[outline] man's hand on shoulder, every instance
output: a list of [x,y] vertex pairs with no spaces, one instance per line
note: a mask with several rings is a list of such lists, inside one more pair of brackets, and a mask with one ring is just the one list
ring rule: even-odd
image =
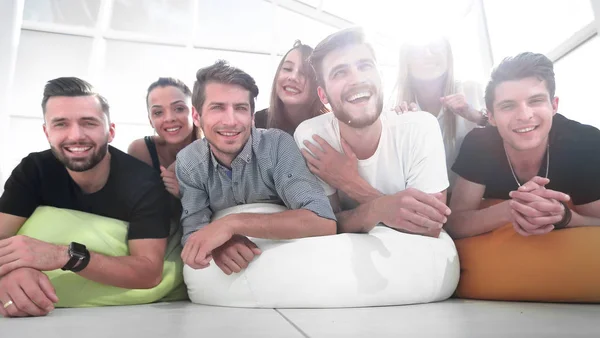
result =
[[27,268],[20,268],[9,273],[0,279],[0,310],[0,314],[4,317],[15,317],[44,316],[51,312],[54,308],[54,304],[58,302],[58,299],[54,289],[47,276],[43,273],[35,269]]
[[521,186],[518,190],[510,192],[511,201],[509,202],[511,209],[510,211],[515,231],[524,236],[537,235],[546,234],[554,229],[554,225],[560,222],[566,213],[562,203],[567,203],[570,199],[569,195],[560,192],[544,188],[550,182],[549,179],[537,176]]
[[317,135],[313,135],[313,138],[321,148],[308,141],[304,141],[304,145],[310,150],[310,152],[303,148],[301,151],[307,163],[309,169],[312,173],[320,178],[331,187],[344,191],[347,185],[361,178],[358,172],[358,161],[356,156],[348,145],[342,138],[341,142],[344,153],[338,152],[322,138]]
[[184,246],[181,256],[184,263],[195,269],[200,269],[208,267],[212,258],[212,252],[216,249],[224,244],[231,239],[234,234],[232,228],[228,222],[228,216],[212,222],[196,231],[190,236]]
[[431,194],[425,193],[416,189],[409,188],[395,194],[381,197],[375,203],[376,212],[381,222],[388,226],[400,231],[429,236],[434,237],[438,237],[444,224],[447,220],[447,216],[450,215],[450,209],[440,199],[443,193]]
[[235,235],[228,241],[213,251],[212,254],[214,260],[216,264],[225,274],[229,275],[233,273],[238,273],[247,267],[254,257],[260,254],[261,250],[251,241],[247,237],[239,235]]
[[26,236],[18,235],[0,241],[0,276],[3,276],[16,269],[26,267],[32,268],[41,271],[49,271],[58,269],[63,267],[69,260],[68,250],[66,246],[61,246],[48,243]]

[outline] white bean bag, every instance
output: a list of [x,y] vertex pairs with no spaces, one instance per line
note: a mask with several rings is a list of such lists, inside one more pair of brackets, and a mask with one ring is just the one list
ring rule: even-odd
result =
[[[316,308],[382,306],[433,302],[448,299],[454,292],[458,283],[460,272],[458,254],[452,239],[443,231],[438,239],[402,233],[383,226],[377,226],[369,234],[345,234],[280,241],[251,238],[263,252],[250,263],[248,268],[237,274],[225,275],[213,261],[208,268],[195,270],[186,265],[184,269],[184,278],[191,302],[200,304],[235,307],[270,308]],[[252,204],[230,208],[214,214],[214,220],[232,213],[271,213],[283,211],[285,207],[269,204]]]

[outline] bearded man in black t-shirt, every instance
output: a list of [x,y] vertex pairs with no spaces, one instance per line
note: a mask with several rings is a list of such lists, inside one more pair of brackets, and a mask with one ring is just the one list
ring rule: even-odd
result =
[[[28,155],[14,170],[6,183],[4,192],[0,200],[0,313],[5,317],[38,316],[47,314],[58,300],[48,277],[42,272],[60,269],[72,271],[87,279],[103,284],[130,289],[148,289],[158,285],[162,279],[163,263],[169,230],[168,196],[160,178],[151,167],[108,145],[114,139],[115,127],[109,117],[109,107],[105,99],[94,91],[90,84],[78,78],[59,78],[47,82],[42,103],[44,118],[44,131],[52,149]],[[86,250],[85,243],[73,243],[69,246],[57,245],[16,234],[38,206],[47,206],[81,211],[128,222],[128,256],[110,257]]]
[[[600,131],[593,127],[570,120],[557,113],[558,99],[555,95],[555,82],[552,62],[542,54],[523,53],[514,57],[505,59],[493,72],[486,89],[485,98],[491,126],[474,130],[467,135],[452,170],[459,175],[450,203],[452,213],[445,228],[454,239],[476,236],[492,231],[510,222],[518,233],[524,236],[545,234],[551,231],[567,227],[600,226],[600,181],[596,178],[600,169]],[[499,199],[505,201],[486,208],[479,209],[482,199]]]

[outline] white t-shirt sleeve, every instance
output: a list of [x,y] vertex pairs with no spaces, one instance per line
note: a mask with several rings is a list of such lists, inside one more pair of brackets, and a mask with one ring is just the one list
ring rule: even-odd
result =
[[[318,128],[313,128],[313,125],[315,118],[304,121],[296,128],[294,135],[294,139],[299,149],[304,149],[312,154],[312,152],[304,145],[304,141],[308,141],[315,145],[315,146],[320,147],[312,137],[315,133],[316,134],[322,137],[331,144],[331,141],[322,133],[320,133]],[[323,188],[326,196],[330,196],[336,193],[338,191],[322,180],[322,179],[315,175],[317,179]]]
[[436,118],[429,114],[422,114],[422,119],[415,127],[411,136],[412,145],[410,156],[410,163],[406,179],[406,187],[416,189],[428,193],[435,193],[443,191],[449,187],[449,183],[446,164],[446,159],[444,145],[440,127]]

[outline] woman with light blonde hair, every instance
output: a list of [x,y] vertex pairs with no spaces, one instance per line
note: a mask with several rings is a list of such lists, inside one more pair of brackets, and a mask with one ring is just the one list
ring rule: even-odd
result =
[[254,121],[257,128],[275,128],[283,130],[292,135],[299,124],[303,121],[319,115],[328,111],[320,100],[317,93],[317,84],[315,72],[309,63],[308,58],[314,49],[309,46],[302,44],[300,40],[296,40],[295,44],[283,57],[278,67],[273,81],[269,108],[256,112]]
[[478,84],[471,82],[463,83],[455,79],[453,56],[449,41],[445,38],[438,38],[424,43],[406,43],[401,48],[400,55],[399,72],[396,87],[396,96],[395,105],[397,113],[404,113],[408,111],[421,111],[428,112],[437,117],[442,132],[446,154],[446,158],[451,190],[456,176],[450,170],[455,160],[463,140],[467,133],[478,125],[485,125],[488,121],[482,109],[484,106],[482,89]]

